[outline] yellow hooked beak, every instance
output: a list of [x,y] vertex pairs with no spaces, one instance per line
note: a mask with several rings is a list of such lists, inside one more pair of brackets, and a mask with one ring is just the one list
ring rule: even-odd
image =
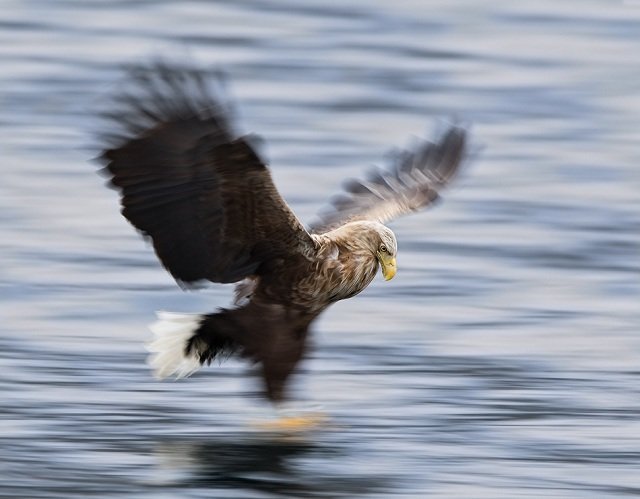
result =
[[383,276],[386,281],[390,280],[395,276],[397,268],[396,267],[396,258],[388,254],[384,253],[379,253],[378,259],[380,263]]

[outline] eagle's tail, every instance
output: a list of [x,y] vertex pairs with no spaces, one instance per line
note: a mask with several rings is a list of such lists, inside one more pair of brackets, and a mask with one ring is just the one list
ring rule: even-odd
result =
[[158,320],[149,327],[156,338],[147,346],[151,354],[148,359],[148,364],[153,370],[156,378],[161,379],[174,375],[178,378],[189,376],[201,366],[199,358],[192,352],[187,354],[186,349],[187,343],[194,335],[199,327],[203,316],[194,314],[181,314],[165,312],[157,312]]
[[233,329],[226,319],[227,310],[217,314],[205,315],[162,312],[157,313],[158,320],[149,326],[156,338],[147,346],[151,354],[148,359],[148,363],[153,370],[156,378],[162,379],[172,376],[179,378],[190,376],[205,363],[210,363],[212,359],[221,354],[232,354],[238,347]]

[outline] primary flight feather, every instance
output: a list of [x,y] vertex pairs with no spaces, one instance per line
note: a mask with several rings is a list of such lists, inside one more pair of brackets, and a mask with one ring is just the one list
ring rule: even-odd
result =
[[220,74],[164,63],[156,63],[132,69],[124,89],[114,97],[106,117],[112,123],[101,158],[111,185],[121,192],[122,214],[150,241],[163,265],[183,287],[199,286],[202,282],[236,283],[235,306],[205,315],[161,314],[152,328],[157,337],[152,345],[150,362],[158,377],[189,375],[201,365],[223,355],[236,354],[260,364],[268,398],[276,403],[284,399],[286,381],[303,355],[310,323],[333,302],[354,296],[366,288],[380,268],[385,279],[392,279],[396,272],[397,241],[392,231],[383,224],[395,218],[424,208],[436,200],[442,188],[456,175],[468,154],[467,133],[461,126],[451,126],[436,142],[416,141],[409,149],[393,153],[389,167],[372,171],[362,180],[350,180],[307,231],[277,191],[267,167],[252,146],[253,137],[234,132],[231,121],[232,112]]

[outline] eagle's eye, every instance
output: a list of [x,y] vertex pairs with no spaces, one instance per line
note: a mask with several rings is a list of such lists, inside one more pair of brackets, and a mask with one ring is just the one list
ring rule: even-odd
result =
[[380,250],[381,252],[386,253],[388,252],[387,247],[383,244],[380,245]]

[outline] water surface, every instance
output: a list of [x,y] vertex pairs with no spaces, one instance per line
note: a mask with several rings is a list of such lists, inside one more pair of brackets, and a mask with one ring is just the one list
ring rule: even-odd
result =
[[[535,2],[355,1],[347,5],[271,0],[265,2],[6,0],[0,12],[0,385],[0,497],[219,498],[623,497],[640,495],[640,226],[638,153],[640,113],[640,3],[599,1]],[[472,123],[473,138],[481,151],[438,208],[393,223],[400,247],[399,273],[391,283],[378,278],[363,295],[335,306],[315,325],[312,350],[293,381],[295,398],[320,407],[331,419],[324,429],[300,439],[270,439],[252,425],[270,415],[258,384],[244,364],[233,361],[201,371],[188,381],[156,383],[144,364],[148,325],[157,309],[203,313],[228,303],[232,288],[220,285],[199,293],[183,293],[157,263],[151,251],[119,215],[116,196],[95,173],[96,105],[113,89],[123,65],[159,54],[189,58],[227,71],[243,131],[261,133],[278,187],[301,218],[307,222],[346,176],[355,176],[416,134],[431,135],[453,118]]]

